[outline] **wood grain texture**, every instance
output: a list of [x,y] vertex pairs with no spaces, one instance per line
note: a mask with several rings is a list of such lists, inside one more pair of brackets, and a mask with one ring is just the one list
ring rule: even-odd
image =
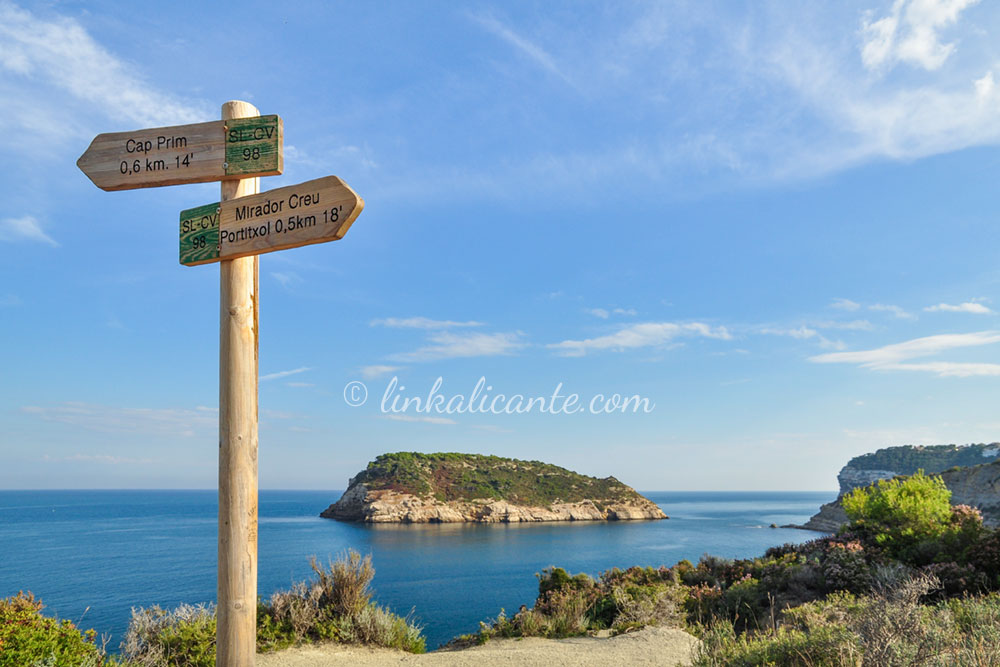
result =
[[[254,667],[256,652],[258,489],[258,335],[259,315],[257,293],[259,264],[257,256],[220,262],[219,510],[216,665],[228,667]],[[236,201],[259,192],[259,178],[222,182],[221,197],[223,203]],[[223,119],[258,116],[256,108],[246,102],[227,102],[222,108]]]
[[[280,118],[273,115],[253,120],[249,127],[241,127],[238,120],[231,129],[224,120],[203,123],[102,134],[97,136],[77,162],[78,167],[102,190],[112,191],[224,180],[250,176],[280,175],[283,168],[283,126]],[[230,152],[237,159],[230,168],[227,158]],[[231,136],[238,137],[240,141],[228,141]]]
[[[181,213],[181,242],[180,263],[191,266],[232,258],[255,255],[312,244],[337,240],[343,237],[363,210],[365,201],[337,176],[328,176],[300,184],[288,186],[234,201],[224,201],[219,204],[218,231],[219,248],[217,253],[205,252],[198,233],[191,232],[185,237],[185,217],[209,207],[188,210]],[[214,230],[210,230],[208,238],[216,238]]]

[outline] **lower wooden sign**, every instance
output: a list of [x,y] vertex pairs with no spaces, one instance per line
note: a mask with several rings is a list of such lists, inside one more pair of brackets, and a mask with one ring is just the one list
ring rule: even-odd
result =
[[267,192],[182,211],[180,215],[180,264],[191,266],[341,239],[364,208],[364,201],[349,186],[336,176],[329,176],[296,185],[284,187]]

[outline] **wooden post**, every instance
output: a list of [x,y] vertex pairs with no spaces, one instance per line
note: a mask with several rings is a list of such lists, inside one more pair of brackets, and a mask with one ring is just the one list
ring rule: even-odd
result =
[[[220,261],[220,370],[219,419],[219,505],[217,619],[217,664],[221,667],[254,667],[256,649],[258,486],[257,452],[258,448],[258,256]],[[258,193],[259,178],[222,181],[221,201]],[[222,106],[222,120],[260,116],[259,111],[251,103],[231,101]]]

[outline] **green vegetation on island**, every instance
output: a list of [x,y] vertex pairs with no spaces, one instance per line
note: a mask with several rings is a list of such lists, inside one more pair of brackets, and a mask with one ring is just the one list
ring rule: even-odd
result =
[[613,477],[597,478],[579,474],[557,466],[537,461],[526,461],[488,455],[456,453],[432,453],[400,452],[380,455],[351,481],[351,485],[364,484],[369,490],[390,490],[422,497],[430,496],[441,502],[482,499],[505,500],[514,504],[545,507],[558,502],[569,503],[587,500],[608,501],[629,501],[640,495]]

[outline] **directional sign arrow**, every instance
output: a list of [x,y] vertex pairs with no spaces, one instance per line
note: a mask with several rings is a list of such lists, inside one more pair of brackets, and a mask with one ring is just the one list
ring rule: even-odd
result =
[[337,176],[328,176],[300,184],[280,188],[267,192],[182,211],[180,215],[180,263],[191,266],[341,239],[364,208],[364,200]]
[[283,165],[283,127],[281,119],[276,115],[254,117],[98,135],[77,162],[80,169],[101,189],[111,191],[282,174]]

